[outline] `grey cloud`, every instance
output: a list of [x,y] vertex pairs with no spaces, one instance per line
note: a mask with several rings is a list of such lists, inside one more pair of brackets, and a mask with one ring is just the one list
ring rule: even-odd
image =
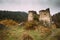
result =
[[25,11],[30,9],[37,10],[49,8],[52,10],[50,11],[56,12],[60,10],[60,0],[0,0],[0,9],[6,9],[10,10],[8,9],[12,10],[16,10],[14,9],[19,10],[25,10]]
[[47,1],[50,6],[56,7],[60,7],[60,0],[49,0],[51,1]]
[[0,4],[20,4],[20,0],[0,0]]
[[3,3],[3,2],[4,1],[0,0],[0,4]]
[[39,3],[43,5],[46,5],[56,7],[60,7],[60,0],[39,0]]

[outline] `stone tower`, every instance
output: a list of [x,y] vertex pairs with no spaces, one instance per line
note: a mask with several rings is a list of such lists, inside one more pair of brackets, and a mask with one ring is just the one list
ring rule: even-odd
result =
[[39,11],[39,19],[40,23],[41,23],[45,26],[51,26],[51,17],[49,8],[45,9],[47,10],[43,10]]
[[36,19],[34,19],[35,17],[35,15],[37,15],[36,11],[29,11],[28,14],[28,21],[32,21]]

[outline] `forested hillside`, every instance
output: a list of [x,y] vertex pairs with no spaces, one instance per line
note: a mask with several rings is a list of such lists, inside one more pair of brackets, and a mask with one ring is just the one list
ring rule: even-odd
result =
[[28,20],[27,19],[27,13],[25,12],[15,11],[17,12],[13,11],[1,11],[0,9],[0,20],[7,19],[13,19],[15,21],[20,22]]
[[58,13],[56,13],[56,14],[52,16],[52,19],[58,28],[60,28],[60,12]]

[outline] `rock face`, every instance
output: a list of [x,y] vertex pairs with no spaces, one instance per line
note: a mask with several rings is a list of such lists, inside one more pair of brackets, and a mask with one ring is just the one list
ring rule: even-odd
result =
[[28,21],[33,21],[35,17],[35,15],[37,15],[36,11],[29,11],[28,14]]
[[51,24],[51,17],[49,8],[45,9],[47,10],[40,10],[39,13],[39,21],[45,26],[50,26]]

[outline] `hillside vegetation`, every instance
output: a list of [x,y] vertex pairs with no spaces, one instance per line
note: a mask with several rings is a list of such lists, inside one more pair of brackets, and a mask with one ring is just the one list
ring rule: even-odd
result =
[[[58,40],[59,38],[55,38],[54,35],[56,35],[58,37],[58,35],[59,35],[60,31],[58,30],[58,33],[55,34],[54,33],[57,32],[57,28],[55,27],[55,25],[53,25],[50,29],[49,27],[46,27],[42,25],[35,21],[32,22],[25,22],[25,24],[23,26],[20,26],[20,25],[16,25],[15,26],[13,25],[13,26],[4,26],[4,27],[2,26],[4,28],[0,29],[0,40],[54,40],[54,39]],[[52,34],[53,36],[51,36]],[[12,23],[11,21],[10,21]],[[2,21],[1,21],[2,22]],[[4,21],[3,22],[4,22]],[[55,30],[56,30],[56,31]],[[53,35],[54,34],[54,35]],[[58,35],[57,34],[58,34]],[[52,37],[52,38],[51,38]]]
[[[30,22],[26,21],[27,20],[27,14],[24,12],[24,13],[20,13],[20,12],[12,12],[10,11],[8,12],[8,11],[0,11],[0,40],[60,40],[60,28],[56,28],[56,27],[59,27],[59,25],[56,24],[59,24],[60,19],[59,18],[60,16],[58,15],[58,16],[55,15],[55,16],[52,16],[52,19],[53,19],[54,23],[51,25],[51,27],[48,27],[48,26],[46,27],[46,26],[41,25],[41,23],[39,23],[38,21],[30,21]],[[19,23],[24,22],[24,23],[22,23],[23,25],[22,26],[21,25],[18,25]],[[25,21],[25,22],[24,21]]]
[[53,20],[57,27],[58,28],[60,28],[60,12],[58,13],[56,13],[56,14],[52,16],[52,20]]
[[56,40],[60,39],[59,36],[60,38],[60,29],[54,28],[56,29],[45,28],[47,27],[41,26],[40,26],[34,30],[30,29],[29,31],[27,28],[27,30],[23,28],[25,27],[21,26],[10,26],[8,27],[4,26],[6,27],[1,30],[0,31],[0,40]]
[[18,25],[18,22],[15,21],[10,19],[4,19],[6,20],[2,20],[1,19],[0,24],[2,24],[6,26],[13,26]]
[[27,19],[27,15],[29,15],[25,12],[23,12],[15,11],[17,12],[13,11],[1,11],[0,9],[0,20],[9,19],[11,19],[18,22],[26,21]]

